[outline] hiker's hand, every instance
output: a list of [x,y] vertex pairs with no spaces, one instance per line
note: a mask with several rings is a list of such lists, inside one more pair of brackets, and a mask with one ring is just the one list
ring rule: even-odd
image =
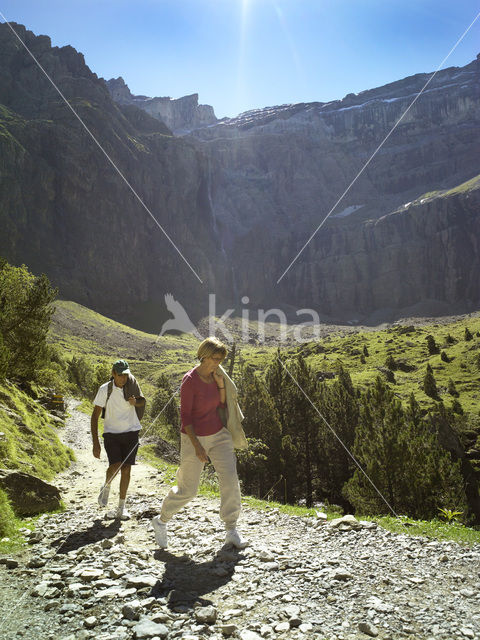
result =
[[100,458],[101,448],[100,444],[101,443],[97,442],[93,444],[93,455],[94,457],[99,459]]
[[218,369],[213,372],[213,376],[216,383],[218,387],[224,387],[225,385],[224,378],[221,372]]
[[205,450],[202,445],[199,444],[195,449],[196,455],[199,459],[201,462],[206,463],[208,462],[208,457]]
[[133,406],[137,405],[136,404],[136,397],[134,396],[132,396],[128,398],[128,402]]

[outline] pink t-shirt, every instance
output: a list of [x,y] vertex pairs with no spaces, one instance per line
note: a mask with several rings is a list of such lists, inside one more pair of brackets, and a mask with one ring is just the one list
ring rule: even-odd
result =
[[221,430],[223,426],[217,412],[219,406],[224,407],[220,400],[220,392],[214,380],[212,383],[207,383],[202,380],[195,367],[183,376],[180,392],[181,404],[181,432],[185,433],[184,426],[193,425],[194,431],[197,436],[202,436],[211,435]]

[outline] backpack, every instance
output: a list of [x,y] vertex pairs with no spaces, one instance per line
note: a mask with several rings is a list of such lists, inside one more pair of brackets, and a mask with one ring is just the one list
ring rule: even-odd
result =
[[[139,389],[134,378],[129,376],[126,384],[124,385],[123,390],[124,399],[127,400],[130,395],[135,395],[131,393],[127,393],[127,387],[131,388],[133,383],[134,383],[137,388],[137,392]],[[101,417],[105,419],[106,407],[109,399],[112,392],[114,382],[112,377],[108,383],[107,392],[107,396],[106,400],[105,405],[102,409]],[[142,406],[135,406],[135,409],[139,422],[143,417],[145,410],[146,403]]]

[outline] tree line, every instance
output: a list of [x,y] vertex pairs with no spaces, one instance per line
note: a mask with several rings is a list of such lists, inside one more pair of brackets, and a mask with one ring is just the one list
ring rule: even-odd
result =
[[[267,497],[290,503],[305,502],[307,506],[326,501],[366,515],[391,513],[429,519],[438,516],[440,508],[469,512],[471,518],[479,517],[477,485],[472,470],[465,467],[458,441],[459,420],[466,420],[440,403],[428,411],[422,410],[412,393],[405,407],[385,381],[379,376],[367,390],[355,388],[348,372],[339,364],[335,379],[328,383],[320,381],[301,355],[287,359],[279,350],[262,376],[244,361],[238,373],[240,402],[245,416],[244,427],[250,442],[249,450],[239,455],[239,470],[245,492],[263,498]],[[445,448],[446,440],[455,443]]]

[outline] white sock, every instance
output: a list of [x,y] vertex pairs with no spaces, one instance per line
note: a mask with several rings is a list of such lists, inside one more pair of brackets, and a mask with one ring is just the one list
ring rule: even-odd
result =
[[125,507],[125,505],[126,499],[119,499],[119,505],[118,507],[120,511],[123,511]]

